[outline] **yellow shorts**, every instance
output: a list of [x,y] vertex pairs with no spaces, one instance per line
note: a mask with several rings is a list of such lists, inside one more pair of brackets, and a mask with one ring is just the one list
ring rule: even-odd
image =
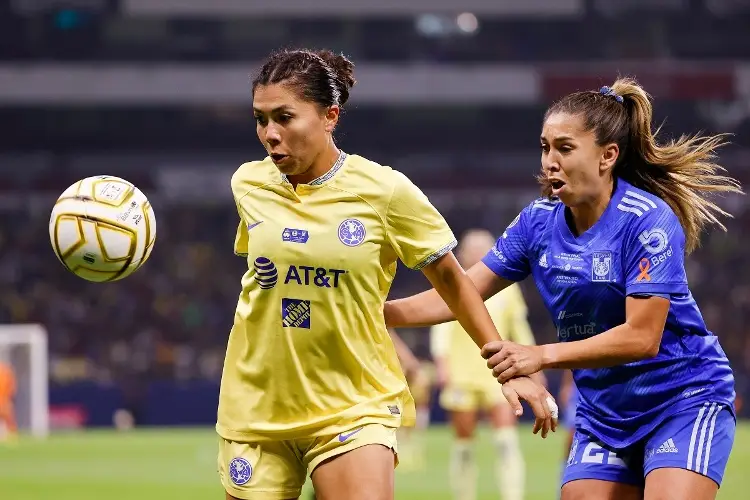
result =
[[368,424],[337,435],[284,441],[266,441],[258,443],[248,443],[229,441],[219,437],[218,470],[222,484],[227,492],[237,498],[245,500],[279,500],[299,497],[307,476],[323,461],[366,445],[379,444],[388,447],[397,455],[396,428],[387,427],[380,424]]
[[448,384],[441,392],[439,402],[442,408],[449,411],[475,411],[488,409],[500,404],[508,404],[499,384],[485,388],[460,385],[454,385]]

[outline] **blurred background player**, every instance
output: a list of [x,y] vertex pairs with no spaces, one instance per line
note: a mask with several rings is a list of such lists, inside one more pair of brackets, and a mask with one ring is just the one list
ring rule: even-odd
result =
[[[477,469],[473,447],[473,439],[480,411],[485,411],[494,434],[493,439],[497,454],[495,474],[503,500],[520,500],[524,497],[525,475],[525,465],[516,427],[517,419],[495,379],[487,376],[486,361],[477,353],[474,345],[458,323],[454,321],[431,327],[431,349],[436,369],[438,383],[441,387],[440,404],[449,414],[455,437],[450,464],[450,477],[455,500],[474,500],[476,496]],[[527,308],[519,285],[513,285],[488,300],[486,305],[501,337],[526,345],[534,344],[535,340],[527,320]],[[471,229],[463,236],[457,251],[457,257],[462,266],[467,269],[477,263],[494,244],[495,239],[489,231],[482,229]],[[541,376],[538,381],[545,383]]]
[[424,434],[430,422],[430,409],[431,395],[434,378],[434,365],[429,362],[420,360],[394,329],[388,329],[403,369],[408,385],[416,406],[416,422],[414,427],[402,427],[399,432],[399,462],[404,469],[422,469],[425,463]]
[[3,358],[3,352],[0,350],[0,441],[9,441],[15,439],[17,430],[15,416],[14,399],[16,391],[16,381],[14,372],[8,361]]

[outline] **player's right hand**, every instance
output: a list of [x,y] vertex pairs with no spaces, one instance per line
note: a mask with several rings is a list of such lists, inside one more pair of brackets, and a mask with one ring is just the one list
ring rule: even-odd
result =
[[528,402],[535,416],[535,422],[532,433],[536,434],[541,430],[542,438],[546,438],[550,430],[555,433],[558,422],[558,409],[554,399],[544,387],[530,379],[529,377],[524,376],[511,379],[502,385],[502,391],[517,416],[522,415],[523,409],[520,400],[524,400]]

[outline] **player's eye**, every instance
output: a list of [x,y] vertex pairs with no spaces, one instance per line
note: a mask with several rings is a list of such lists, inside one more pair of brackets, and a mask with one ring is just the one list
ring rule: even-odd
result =
[[260,115],[254,115],[255,122],[261,125],[265,125],[266,123],[266,121],[264,117]]
[[540,149],[545,153],[549,152],[549,145],[545,144],[540,144]]
[[573,147],[569,145],[562,145],[560,148],[559,147],[560,151],[565,153],[569,152],[573,150]]
[[279,116],[278,122],[281,123],[285,123],[289,122],[292,118],[292,115],[287,114],[283,114]]

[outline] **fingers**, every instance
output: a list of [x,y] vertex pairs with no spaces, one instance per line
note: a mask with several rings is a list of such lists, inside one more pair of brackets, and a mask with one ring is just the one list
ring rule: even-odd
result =
[[[494,377],[499,379],[500,376],[506,371],[513,367],[514,362],[511,358],[507,358],[492,367],[492,372]],[[507,377],[506,379],[501,381],[501,383],[506,381],[511,377]],[[488,365],[492,362],[488,361]]]
[[534,434],[541,432],[542,438],[546,438],[550,431],[555,432],[558,424],[558,407],[553,397],[544,389],[533,398],[527,400],[532,407],[536,418],[534,426],[532,430]]
[[488,359],[501,350],[503,346],[504,342],[502,341],[493,341],[486,344],[482,347],[481,354],[484,359]]
[[519,368],[514,365],[504,371],[496,377],[499,383],[503,384],[512,379],[519,376],[522,376],[523,374]]
[[554,399],[551,395],[547,394],[546,401],[548,407],[550,411],[551,421],[551,429],[554,433],[556,431],[559,420],[559,409]]
[[515,415],[519,418],[523,413],[523,408],[517,393],[513,390],[508,388],[504,388],[503,392],[508,402],[513,410]]
[[510,352],[506,349],[501,347],[499,350],[487,358],[487,367],[491,369],[502,362],[510,357]]
[[527,399],[527,401],[531,407],[536,418],[534,426],[532,430],[533,434],[537,434],[540,430],[543,432],[542,437],[546,437],[545,427],[547,427],[547,422],[550,416],[542,398],[538,395],[536,395]]

